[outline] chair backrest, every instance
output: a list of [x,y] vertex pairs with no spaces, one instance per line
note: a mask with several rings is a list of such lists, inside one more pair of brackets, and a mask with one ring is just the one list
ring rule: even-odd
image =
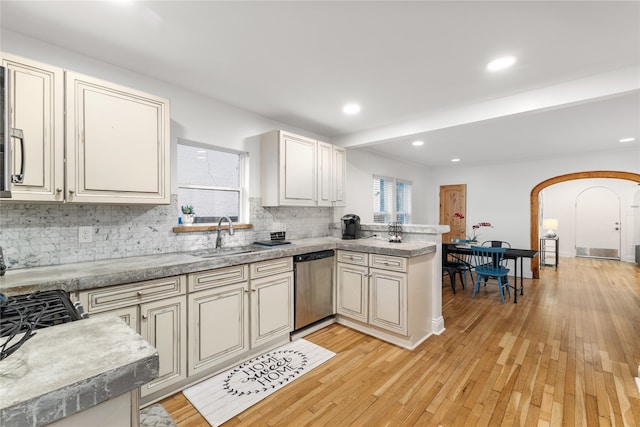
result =
[[495,247],[499,248],[502,247],[507,248],[511,248],[511,246],[509,242],[503,241],[492,240],[490,241],[484,241],[481,246],[490,247]]
[[488,274],[495,273],[492,275],[505,274],[505,265],[506,261],[504,257],[506,250],[506,248],[478,246],[470,246],[473,254],[473,263],[475,266],[476,272],[483,274]]

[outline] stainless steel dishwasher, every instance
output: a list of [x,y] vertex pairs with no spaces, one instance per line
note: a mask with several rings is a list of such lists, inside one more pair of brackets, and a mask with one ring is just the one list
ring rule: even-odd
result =
[[334,250],[327,250],[294,256],[295,288],[295,316],[294,329],[298,330],[334,314],[334,287],[333,283],[334,275]]

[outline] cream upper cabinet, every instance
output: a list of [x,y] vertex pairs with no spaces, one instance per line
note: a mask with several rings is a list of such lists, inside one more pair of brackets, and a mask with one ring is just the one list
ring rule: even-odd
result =
[[67,199],[71,202],[148,203],[169,203],[170,192],[169,133],[169,105],[168,100],[90,77],[71,72],[66,72],[66,86],[67,186]]
[[24,181],[11,183],[12,201],[54,201],[76,203],[123,203],[168,204],[170,200],[170,173],[169,100],[69,71],[2,53],[2,63],[9,71],[9,99],[11,128],[16,129],[12,138],[12,167],[15,175],[24,169]]
[[346,191],[346,149],[336,146],[332,146],[333,161],[332,164],[332,202],[333,206],[345,206],[346,201],[345,197]]
[[344,200],[346,153],[344,149],[319,141],[282,131],[278,130],[261,135],[261,197],[263,206],[343,206]]
[[318,175],[317,198],[317,202],[318,206],[333,206],[333,172],[332,168],[333,162],[333,145],[319,141],[317,143],[317,163]]
[[22,179],[14,179],[11,188],[13,200],[32,201],[62,201],[64,184],[64,101],[63,97],[64,71],[59,68],[2,53],[2,64],[6,69],[9,76],[9,84],[8,103],[11,127],[21,133],[22,137],[11,138],[12,150],[12,172],[14,176],[22,175]]
[[317,145],[315,140],[279,131],[273,131],[261,136],[261,194],[263,206],[316,206],[316,155]]

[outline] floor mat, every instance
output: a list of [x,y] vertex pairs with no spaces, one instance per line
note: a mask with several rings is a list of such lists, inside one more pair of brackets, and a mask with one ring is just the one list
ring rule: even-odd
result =
[[334,353],[303,339],[299,339],[262,355],[256,357],[236,367],[182,391],[185,396],[210,424],[217,426],[232,418],[274,392],[333,357]]

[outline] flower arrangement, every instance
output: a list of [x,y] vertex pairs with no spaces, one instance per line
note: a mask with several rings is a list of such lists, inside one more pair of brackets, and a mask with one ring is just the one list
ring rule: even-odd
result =
[[454,213],[453,217],[455,218],[464,219],[465,217],[462,213],[458,212]]
[[491,223],[487,222],[481,222],[472,226],[473,233],[469,240],[473,241],[477,241],[478,235],[478,230],[483,227],[492,227]]

